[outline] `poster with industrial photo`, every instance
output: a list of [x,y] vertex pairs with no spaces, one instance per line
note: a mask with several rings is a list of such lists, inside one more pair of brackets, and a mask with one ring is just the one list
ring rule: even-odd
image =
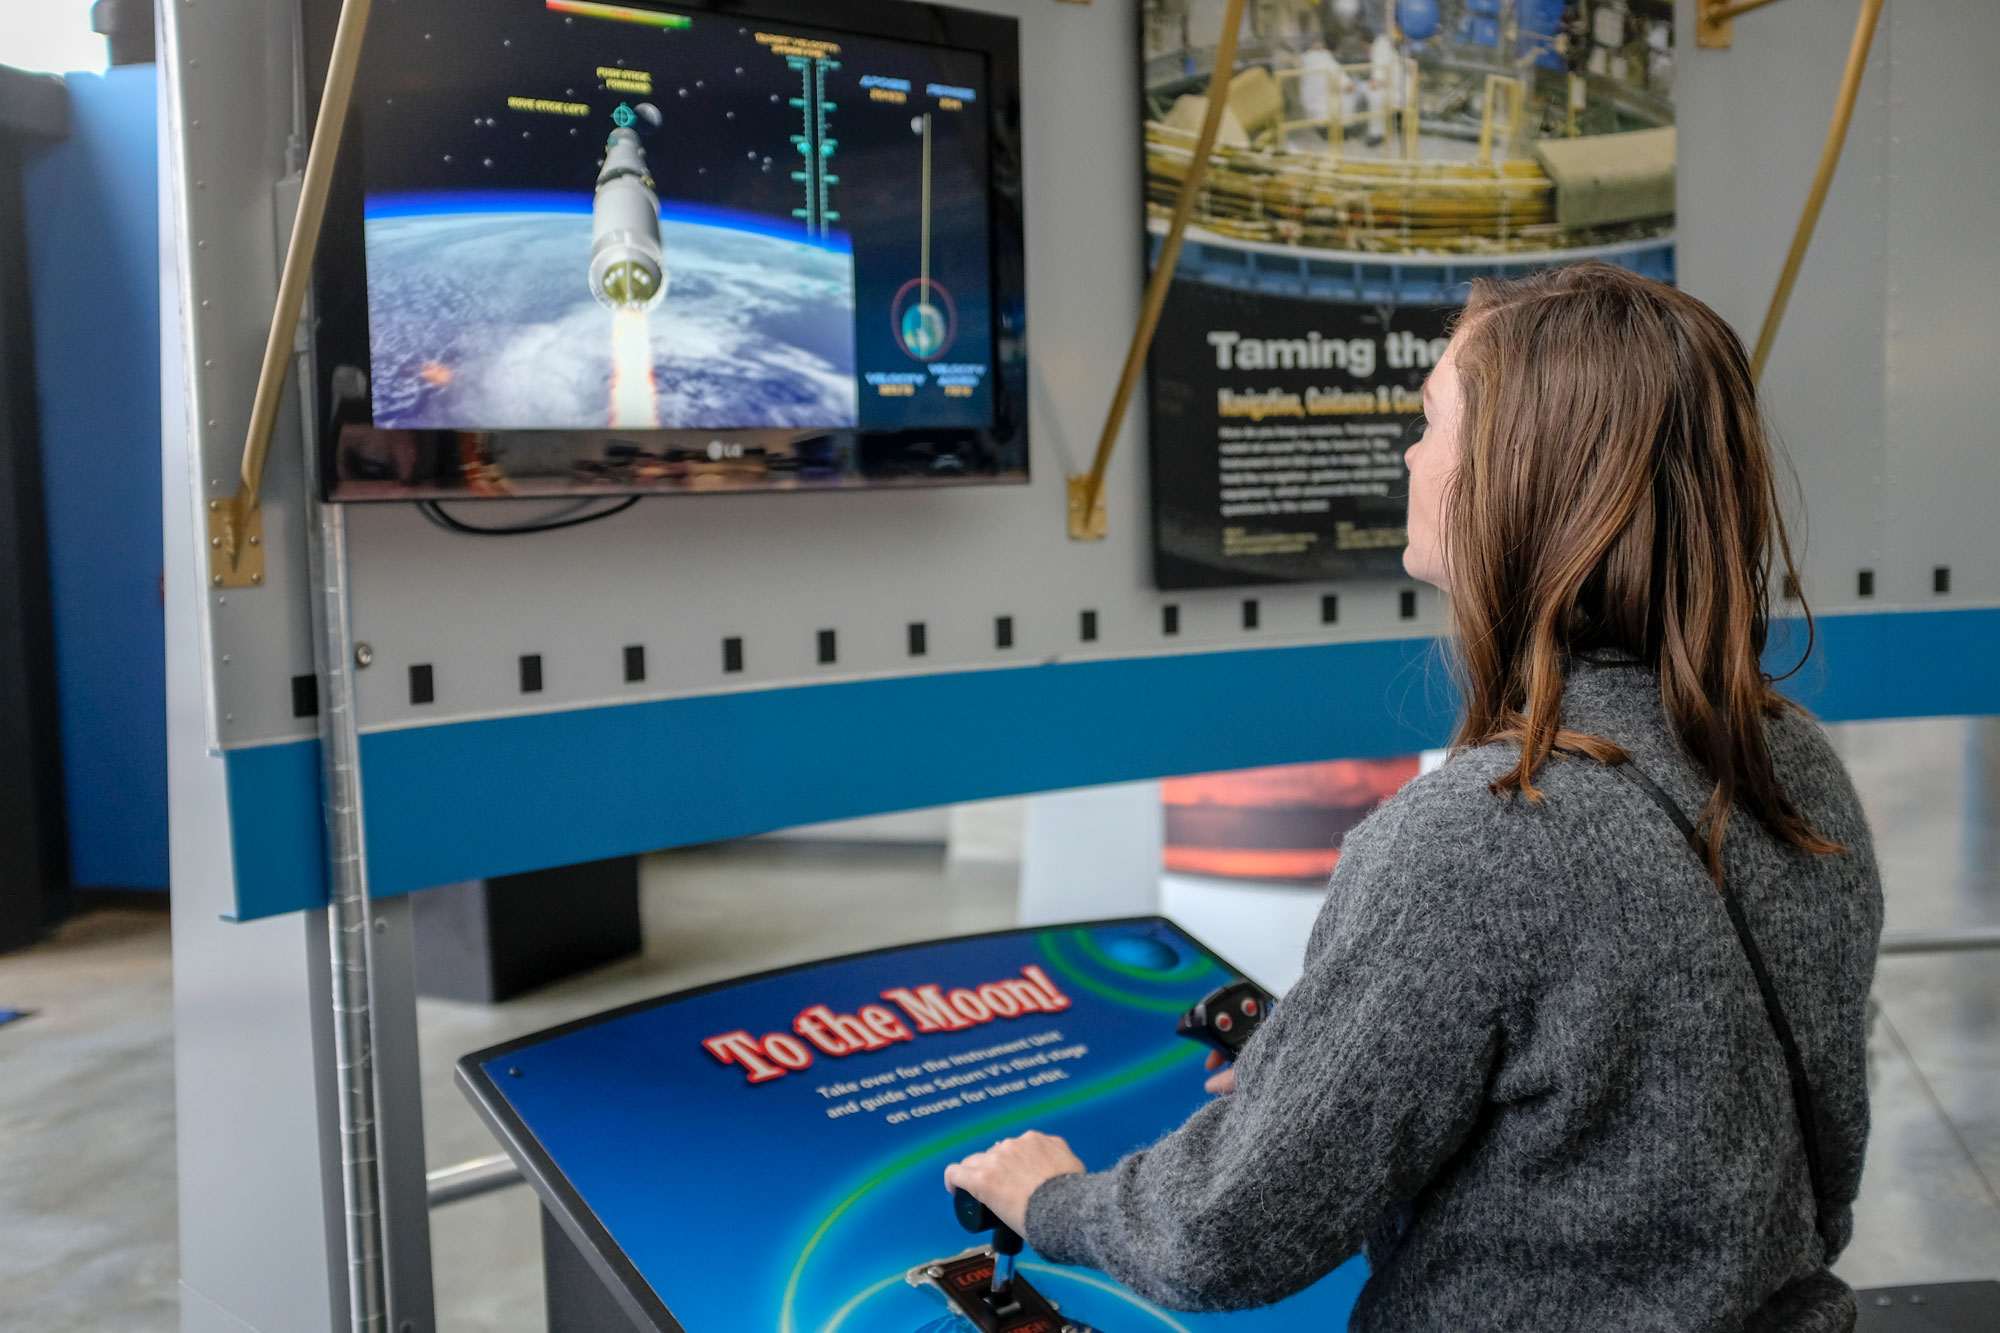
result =
[[[1219,133],[1150,353],[1148,384],[1156,582],[1165,590],[1400,576],[1407,475],[1401,459],[1420,417],[1419,391],[1473,280],[1594,257],[1673,281],[1674,171],[1672,0],[1248,0]],[[1142,0],[1148,262],[1156,261],[1204,117],[1226,0]]]

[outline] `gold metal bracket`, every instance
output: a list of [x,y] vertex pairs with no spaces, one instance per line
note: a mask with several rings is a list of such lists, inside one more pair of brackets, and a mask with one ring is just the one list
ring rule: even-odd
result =
[[1068,536],[1071,541],[1103,541],[1107,534],[1107,512],[1103,487],[1099,485],[1093,498],[1090,475],[1074,474],[1067,478],[1068,514]]
[[262,587],[265,580],[265,561],[262,509],[254,506],[245,513],[239,511],[236,501],[211,500],[208,504],[209,583],[214,588]]
[[1698,47],[1713,49],[1729,49],[1733,44],[1733,18],[1775,2],[1775,0],[1701,0],[1697,10],[1696,33]]

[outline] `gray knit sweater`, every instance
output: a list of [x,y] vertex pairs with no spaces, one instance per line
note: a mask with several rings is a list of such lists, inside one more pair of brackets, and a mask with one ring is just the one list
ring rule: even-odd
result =
[[[1826,1269],[1786,1067],[1755,983],[1714,887],[1664,813],[1628,781],[1587,760],[1556,756],[1538,778],[1542,801],[1492,795],[1488,784],[1515,760],[1510,746],[1467,751],[1408,787],[1350,834],[1307,948],[1304,975],[1241,1055],[1236,1092],[1201,1109],[1182,1128],[1103,1172],[1050,1179],[1030,1199],[1026,1239],[1048,1260],[1097,1267],[1163,1307],[1220,1311],[1272,1303],[1311,1284],[1366,1245],[1371,1273],[1350,1326],[1356,1330],[1674,1330],[1848,1330],[1856,1317],[1851,1292]],[[1815,723],[1793,714],[1767,726],[1778,774],[1813,826],[1848,850],[1818,858],[1777,843],[1753,817],[1739,812],[1728,827],[1724,862],[1797,1035],[1817,1102],[1821,1139],[1846,1244],[1868,1128],[1864,1020],[1881,923],[1880,887],[1869,833],[1848,777]],[[1576,666],[1563,698],[1565,725],[1614,740],[1692,816],[1710,787],[1666,728],[1656,679],[1641,668]]]

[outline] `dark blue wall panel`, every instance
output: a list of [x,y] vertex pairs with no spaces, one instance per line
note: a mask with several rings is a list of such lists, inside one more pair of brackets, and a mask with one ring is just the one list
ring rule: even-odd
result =
[[166,888],[168,879],[165,684],[162,599],[158,237],[155,76],[151,65],[69,78],[73,123],[69,139],[34,156],[25,175],[60,707],[73,879],[81,887]]

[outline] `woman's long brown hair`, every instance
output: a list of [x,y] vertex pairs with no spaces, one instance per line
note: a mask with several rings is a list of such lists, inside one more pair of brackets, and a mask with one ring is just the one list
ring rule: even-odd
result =
[[1808,825],[1775,774],[1763,723],[1789,707],[1762,667],[1774,563],[1796,588],[1796,574],[1778,500],[1776,471],[1747,356],[1739,338],[1712,310],[1684,292],[1595,261],[1510,280],[1477,280],[1457,334],[1456,361],[1463,394],[1463,450],[1447,508],[1446,557],[1468,708],[1454,746],[1509,740],[1521,748],[1518,765],[1493,785],[1539,800],[1534,777],[1557,746],[1615,764],[1627,757],[1615,743],[1561,726],[1564,673],[1570,658],[1624,657],[1656,671],[1669,724],[1716,784],[1699,820],[1710,874],[1721,882],[1721,848],[1732,810],[1745,808],[1784,842],[1816,854],[1840,850]]

